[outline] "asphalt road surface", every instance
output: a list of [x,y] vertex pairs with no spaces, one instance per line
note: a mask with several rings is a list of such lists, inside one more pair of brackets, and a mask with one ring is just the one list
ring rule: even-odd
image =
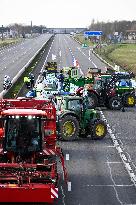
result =
[[[82,139],[72,142],[58,142],[63,149],[65,155],[69,155],[69,160],[66,160],[66,164],[69,176],[69,180],[71,183],[71,191],[67,191],[66,186],[62,183],[60,186],[59,200],[54,204],[61,205],[59,204],[72,205],[103,205],[136,204],[135,172],[136,170],[136,152],[135,125],[136,121],[135,112],[135,108],[126,108],[126,112],[118,111],[111,111],[101,107],[101,111],[102,116],[108,125],[108,134],[103,140],[99,141],[92,140],[88,138],[86,139]],[[64,66],[73,66],[73,58],[77,59],[80,65],[81,71],[86,74],[88,67],[97,67],[103,69],[107,66],[103,63],[92,53],[91,48],[83,48],[69,36],[60,34],[61,35],[56,35],[48,56],[47,61],[52,61],[52,54],[56,56],[56,60],[60,69]]]
[[10,44],[10,46],[0,50],[0,93],[3,89],[3,85],[2,87],[3,81],[3,79],[5,75],[9,75],[11,77],[11,81],[13,78],[23,66],[27,65],[26,64],[34,55],[42,46],[51,36],[51,34],[44,34],[35,38],[29,39],[27,39],[21,42],[11,46]]

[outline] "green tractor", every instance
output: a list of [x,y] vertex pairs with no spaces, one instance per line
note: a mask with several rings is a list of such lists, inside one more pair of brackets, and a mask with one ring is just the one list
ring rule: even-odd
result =
[[56,96],[57,106],[57,124],[58,136],[63,140],[67,141],[71,141],[76,139],[79,137],[86,137],[90,134],[92,139],[103,139],[106,135],[107,131],[107,127],[105,123],[105,122],[100,119],[100,113],[93,109],[89,108],[87,99],[82,97],[74,96],[58,96],[57,98]]
[[[91,108],[96,108],[97,106],[101,106],[103,105],[113,110],[119,110],[123,107],[125,106],[130,107],[134,107],[135,105],[135,89],[132,85],[131,83],[131,79],[135,77],[133,73],[115,73],[111,75],[102,75],[94,80],[94,84],[92,88],[89,90],[88,91],[88,98],[89,104]],[[124,84],[121,84],[122,81],[124,81]]]

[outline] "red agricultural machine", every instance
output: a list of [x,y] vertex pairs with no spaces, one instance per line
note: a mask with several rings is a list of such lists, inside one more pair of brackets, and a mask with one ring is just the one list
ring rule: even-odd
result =
[[58,184],[60,175],[57,171],[57,165],[56,156],[60,157],[64,174],[65,181],[67,182],[67,174],[66,169],[64,165],[64,159],[62,151],[59,147],[56,146],[56,111],[54,105],[50,101],[46,100],[28,99],[22,98],[20,99],[6,99],[0,100],[0,202],[40,202],[53,203],[56,197],[58,199]]

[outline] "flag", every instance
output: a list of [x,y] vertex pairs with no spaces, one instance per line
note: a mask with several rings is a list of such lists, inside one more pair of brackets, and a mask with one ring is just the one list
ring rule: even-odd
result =
[[74,57],[73,61],[73,65],[78,68],[80,67],[79,64],[79,63]]
[[52,60],[55,60],[56,59],[56,55],[52,54]]

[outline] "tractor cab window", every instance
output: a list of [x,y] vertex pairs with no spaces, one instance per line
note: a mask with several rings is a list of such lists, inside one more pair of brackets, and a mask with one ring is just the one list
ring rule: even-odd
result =
[[101,79],[97,79],[96,81],[95,79],[94,89],[101,89],[103,85],[103,81]]
[[18,153],[26,153],[36,151],[40,151],[41,149],[42,144],[40,124],[40,118],[38,118],[32,119],[34,118],[29,119],[29,117],[19,117],[18,115],[18,119],[10,117],[6,120],[5,142],[5,150],[10,151],[12,151]]
[[116,84],[118,86],[123,86],[132,87],[132,83],[130,79],[123,79],[119,80]]
[[58,111],[63,110],[65,106],[64,100],[62,98],[58,98],[57,101],[56,106]]
[[75,110],[73,111],[78,110],[82,109],[82,105],[81,100],[69,100],[68,103],[68,109],[71,110]]

